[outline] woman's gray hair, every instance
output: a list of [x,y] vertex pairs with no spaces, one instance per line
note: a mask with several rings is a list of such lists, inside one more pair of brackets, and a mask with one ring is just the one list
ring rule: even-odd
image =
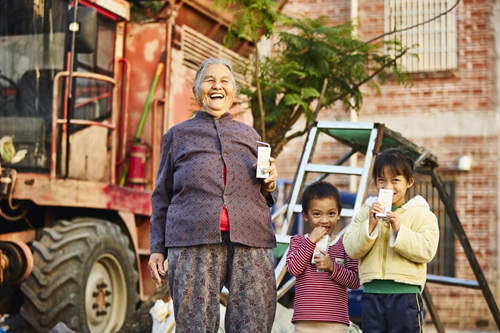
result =
[[194,85],[193,90],[197,101],[200,105],[199,87],[201,83],[205,69],[210,65],[215,63],[219,63],[224,65],[230,70],[232,83],[234,88],[234,93],[236,96],[238,88],[234,75],[231,63],[228,61],[223,59],[209,58],[202,62],[197,71],[195,77]]

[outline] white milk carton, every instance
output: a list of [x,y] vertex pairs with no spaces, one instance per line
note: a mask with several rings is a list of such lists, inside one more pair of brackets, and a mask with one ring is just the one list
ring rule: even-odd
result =
[[383,208],[383,212],[382,213],[378,213],[377,212],[376,217],[385,218],[387,217],[387,212],[390,212],[392,207],[393,191],[393,190],[384,189],[380,189],[379,192],[377,201],[382,204]]
[[264,142],[257,141],[257,143],[261,145],[262,146],[258,146],[257,157],[256,174],[256,178],[265,178],[269,177],[269,173],[263,171],[266,169],[270,166],[271,149],[269,144]]
[[322,255],[320,251],[321,250],[326,252],[328,248],[329,240],[330,242],[329,235],[324,235],[316,244],[316,246],[311,259],[311,263],[314,263],[314,256],[317,255]]

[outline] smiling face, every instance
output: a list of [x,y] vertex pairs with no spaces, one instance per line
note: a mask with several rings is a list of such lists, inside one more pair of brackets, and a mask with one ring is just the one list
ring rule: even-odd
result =
[[406,192],[414,183],[414,179],[412,178],[408,180],[404,175],[400,174],[394,174],[389,166],[385,166],[379,176],[375,180],[376,186],[378,190],[382,189],[386,189],[393,190],[393,199],[392,203],[393,207],[399,207],[403,205],[406,200],[405,196]]
[[326,228],[329,235],[332,235],[335,229],[335,227],[340,218],[340,209],[337,204],[337,201],[332,197],[327,197],[323,198],[316,198],[310,200],[308,209],[306,212],[302,211],[302,215],[305,221],[310,223],[312,228],[313,229],[320,226]]
[[228,112],[233,103],[234,93],[235,88],[233,82],[232,74],[229,68],[225,65],[221,63],[212,63],[206,67],[202,75],[201,81],[199,85],[197,97],[201,107],[204,111],[217,118]]

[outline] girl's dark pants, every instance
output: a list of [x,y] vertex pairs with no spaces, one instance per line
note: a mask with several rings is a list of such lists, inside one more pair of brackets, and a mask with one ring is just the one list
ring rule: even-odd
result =
[[424,312],[424,308],[422,298],[420,294],[386,294],[364,293],[362,300],[362,329],[364,333],[419,333],[423,332]]

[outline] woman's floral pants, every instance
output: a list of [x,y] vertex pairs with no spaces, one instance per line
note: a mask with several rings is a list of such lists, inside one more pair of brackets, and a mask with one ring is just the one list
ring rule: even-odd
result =
[[168,248],[168,275],[170,290],[173,299],[177,333],[201,332],[206,333],[214,333],[218,331],[220,312],[220,291],[224,285],[229,291],[224,325],[226,333],[262,333],[271,332],[276,308],[276,287],[272,249],[264,248],[255,248],[229,242],[227,235],[223,235],[223,243],[219,244],[194,246],[190,247]]

